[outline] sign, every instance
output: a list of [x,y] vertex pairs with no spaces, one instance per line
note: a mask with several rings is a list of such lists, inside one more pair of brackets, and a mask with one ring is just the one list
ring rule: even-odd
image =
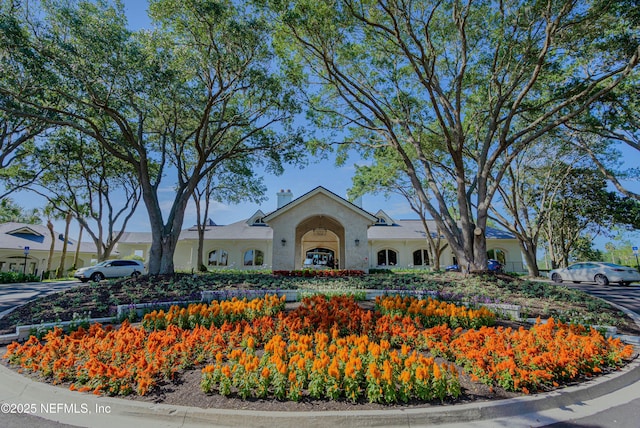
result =
[[29,246],[25,246],[24,249],[24,254],[27,255],[29,254],[30,248]]
[[639,247],[636,246],[632,247],[632,248],[634,255],[638,255],[638,248]]

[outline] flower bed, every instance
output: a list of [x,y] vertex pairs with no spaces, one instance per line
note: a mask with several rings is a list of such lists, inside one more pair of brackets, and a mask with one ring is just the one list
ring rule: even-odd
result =
[[[320,398],[389,403],[413,399],[426,400],[455,398],[461,394],[458,370],[464,370],[484,383],[522,392],[535,391],[622,365],[633,353],[633,348],[613,339],[604,339],[597,331],[574,327],[552,321],[526,329],[515,330],[482,326],[477,329],[452,328],[448,324],[470,325],[491,324],[492,317],[486,312],[471,311],[449,304],[438,307],[439,302],[409,298],[378,298],[375,312],[360,308],[353,298],[342,296],[305,298],[299,308],[288,313],[282,312],[282,301],[269,295],[262,299],[221,302],[148,314],[140,328],[125,323],[118,329],[94,325],[67,335],[58,329],[48,333],[42,342],[32,336],[25,344],[12,343],[4,357],[11,363],[40,374],[55,383],[70,382],[72,389],[114,395],[145,394],[162,379],[172,379],[185,368],[202,367],[202,390],[227,395],[298,400],[305,396]],[[429,307],[437,307],[434,317],[440,325],[429,328]]]

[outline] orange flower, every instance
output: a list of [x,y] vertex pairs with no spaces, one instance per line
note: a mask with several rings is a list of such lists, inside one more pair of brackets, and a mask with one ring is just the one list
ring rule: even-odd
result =
[[433,364],[433,376],[435,380],[441,379],[442,375],[440,368],[438,365],[439,364]]
[[265,366],[262,370],[261,372],[261,376],[266,379],[267,377],[268,379],[270,375],[270,371],[269,368]]

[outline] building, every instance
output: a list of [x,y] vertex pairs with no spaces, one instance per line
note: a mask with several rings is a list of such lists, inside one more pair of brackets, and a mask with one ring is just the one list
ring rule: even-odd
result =
[[[35,225],[9,222],[0,224],[0,272],[6,272],[11,271],[39,275],[46,270],[51,247],[53,243],[53,254],[51,269],[56,270],[59,266],[63,251],[64,235],[57,232],[52,236],[48,228],[43,225]],[[91,261],[97,259],[97,251],[94,243],[81,242],[79,246],[77,241],[67,238],[67,253],[65,259],[65,270],[73,266],[77,254],[78,256],[78,267],[89,265]]]
[[[204,246],[205,260],[209,269],[218,268],[292,270],[306,267],[331,266],[340,268],[366,270],[379,267],[427,268],[433,264],[428,258],[425,230],[420,220],[394,220],[381,210],[374,215],[369,212],[322,187],[318,187],[295,199],[290,191],[279,191],[277,209],[267,215],[260,209],[247,219],[227,225],[217,225],[211,222],[206,226]],[[489,257],[501,260],[509,271],[525,271],[518,242],[511,233],[488,227],[486,232]],[[173,261],[177,270],[197,269],[197,255],[198,235],[196,226],[182,231]],[[150,233],[139,233],[132,232],[124,235],[117,246],[121,255],[140,255],[145,257],[149,250],[151,239]],[[439,263],[442,267],[454,263],[455,259],[451,251],[445,251]],[[429,220],[428,225],[432,233],[436,230],[435,223]]]
[[[381,210],[373,214],[322,187],[318,187],[295,199],[290,191],[279,191],[277,210],[266,214],[260,209],[247,219],[227,225],[220,225],[210,222],[206,225],[204,244],[205,263],[209,269],[231,268],[287,270],[330,267],[363,270],[381,267],[428,268],[433,265],[428,255],[425,228],[420,220],[395,220]],[[489,257],[498,259],[504,263],[508,271],[526,271],[517,240],[510,233],[487,227],[486,233]],[[174,254],[174,264],[177,271],[197,270],[198,231],[195,226],[182,231]],[[151,233],[127,232],[120,238],[114,257],[147,257],[151,242]],[[441,266],[455,263],[455,258],[450,251],[445,250],[440,261]],[[85,265],[92,260],[89,252],[82,252],[81,260]],[[0,260],[5,255],[4,235],[0,247]],[[436,230],[435,223],[429,220],[428,224],[431,234]],[[19,255],[20,246],[10,254]]]

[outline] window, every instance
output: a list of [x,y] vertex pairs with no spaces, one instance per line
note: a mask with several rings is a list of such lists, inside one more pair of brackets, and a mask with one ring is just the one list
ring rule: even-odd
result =
[[413,254],[413,265],[416,266],[428,266],[429,264],[429,259],[428,250],[424,249],[419,249],[421,250],[414,251]]
[[139,266],[140,264],[141,263],[133,260],[116,260],[110,263],[113,266]]
[[208,258],[208,266],[227,266],[228,262],[228,254],[226,251],[217,249],[210,252]]
[[376,224],[379,225],[387,225],[387,223],[385,219],[383,218],[377,218]]
[[264,253],[259,250],[254,249],[244,252],[244,266],[259,266],[263,265],[264,261]]
[[498,261],[503,265],[507,264],[506,263],[506,256],[504,251],[500,249],[492,249],[487,251],[487,256],[489,259],[493,259]]
[[393,250],[389,249],[385,249],[377,252],[377,266],[393,266],[397,265],[397,253]]

